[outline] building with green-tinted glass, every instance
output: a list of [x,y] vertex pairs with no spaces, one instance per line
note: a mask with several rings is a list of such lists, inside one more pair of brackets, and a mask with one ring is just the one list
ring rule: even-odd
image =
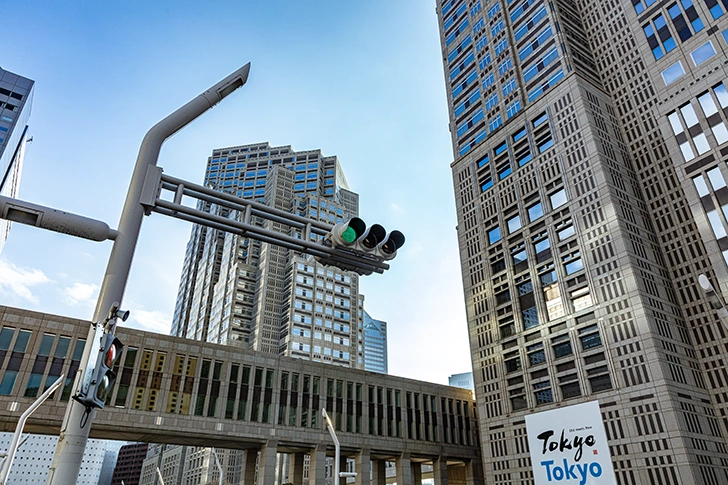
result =
[[714,0],[644,1],[443,0],[437,6],[454,159],[452,166],[458,221],[458,235],[486,481],[490,483],[533,483],[524,417],[532,413],[591,400],[599,400],[618,484],[728,484],[728,331],[697,282],[702,273],[722,295],[728,295],[728,178],[727,3]]

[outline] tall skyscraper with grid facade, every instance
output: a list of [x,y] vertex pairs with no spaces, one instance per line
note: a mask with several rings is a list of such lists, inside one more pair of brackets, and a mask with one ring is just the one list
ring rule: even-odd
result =
[[498,484],[532,482],[524,415],[593,399],[600,403],[619,484],[728,484],[728,345],[728,333],[698,285],[698,275],[705,274],[722,295],[728,295],[728,169],[727,14],[728,2],[709,0],[552,1],[446,0],[437,3],[454,157],[452,168],[458,219],[458,234],[486,480]]
[[[193,339],[252,348],[260,351],[363,369],[362,334],[363,312],[356,274],[321,265],[311,258],[280,247],[209,228],[194,225],[187,249],[173,321],[172,334]],[[289,146],[271,147],[266,143],[214,150],[208,162],[204,184],[249,199],[254,199],[282,210],[333,224],[343,221],[358,214],[358,195],[350,191],[337,157],[324,157],[319,150],[295,152]],[[262,221],[258,223],[272,230],[287,231],[296,238],[303,235],[281,224]],[[242,216],[221,208],[208,206],[204,209],[232,218]]]
[[[28,125],[27,124],[32,105],[34,81],[0,68],[0,195],[13,198],[17,197],[24,157]],[[0,219],[0,252],[9,234],[11,223],[4,219]]]

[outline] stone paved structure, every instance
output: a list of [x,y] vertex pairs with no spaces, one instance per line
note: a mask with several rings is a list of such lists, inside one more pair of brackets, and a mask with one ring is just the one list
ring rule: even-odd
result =
[[[397,462],[397,482],[406,485],[421,474],[421,463],[433,464],[436,485],[448,483],[448,475],[465,478],[468,483],[481,483],[479,440],[475,406],[471,391],[221,345],[200,342],[119,327],[116,334],[126,346],[116,365],[117,381],[106,407],[98,412],[89,436],[97,438],[248,450],[242,472],[244,484],[253,483],[258,452],[258,472],[266,485],[274,484],[276,453],[291,453],[293,484],[302,475],[304,454],[310,455],[309,479],[319,484],[325,473],[325,455],[333,455],[333,445],[321,417],[321,408],[327,408],[342,444],[342,455],[356,459],[357,469],[373,469],[373,484],[384,484],[384,461]],[[12,430],[19,416],[42,390],[62,374],[73,375],[78,366],[89,324],[85,321],[0,306],[0,430]],[[63,387],[33,415],[25,429],[29,432],[57,434],[73,385],[70,376]],[[360,474],[356,483],[368,483],[368,473]]]

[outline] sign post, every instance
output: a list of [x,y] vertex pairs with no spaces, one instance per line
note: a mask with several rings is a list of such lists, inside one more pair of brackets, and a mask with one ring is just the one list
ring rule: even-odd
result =
[[606,435],[599,407],[598,400],[585,403],[552,410],[526,416],[526,426],[534,476],[535,485],[616,485],[616,479],[613,469]]

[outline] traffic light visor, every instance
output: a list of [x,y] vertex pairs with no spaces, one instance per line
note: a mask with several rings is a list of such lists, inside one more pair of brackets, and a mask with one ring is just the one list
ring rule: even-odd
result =
[[114,338],[111,345],[107,349],[104,356],[104,363],[107,368],[111,368],[115,363],[119,356],[120,356],[123,345],[117,338]]
[[344,223],[340,223],[335,226],[332,232],[332,241],[336,244],[351,245],[365,232],[366,228],[364,221],[356,217],[355,217]]
[[387,254],[394,254],[398,249],[404,245],[405,239],[404,234],[399,231],[395,230],[390,233],[386,239],[380,246],[381,251]]

